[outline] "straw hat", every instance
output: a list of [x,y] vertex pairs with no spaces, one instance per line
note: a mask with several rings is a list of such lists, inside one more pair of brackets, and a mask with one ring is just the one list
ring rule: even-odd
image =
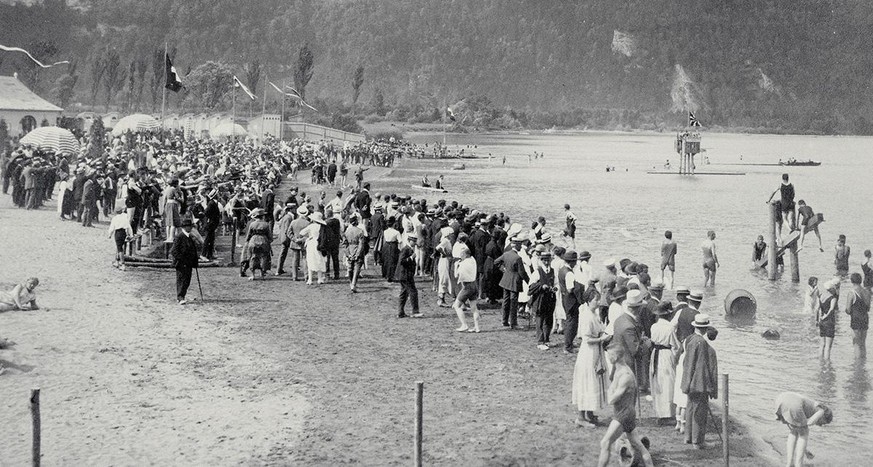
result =
[[266,214],[264,210],[260,208],[254,208],[250,213],[250,217],[253,218],[262,217],[260,216],[265,216]]
[[695,317],[692,326],[699,328],[703,328],[711,326],[711,321],[709,315],[704,313],[698,313]]
[[302,205],[297,208],[296,213],[297,215],[301,216],[305,216],[309,214],[309,213],[308,209],[306,205]]
[[626,306],[635,308],[644,305],[644,299],[643,301],[644,294],[639,290],[629,290],[627,292],[625,304]]
[[563,254],[562,258],[564,261],[569,263],[574,262],[578,260],[578,256],[576,252],[573,250],[568,250]]

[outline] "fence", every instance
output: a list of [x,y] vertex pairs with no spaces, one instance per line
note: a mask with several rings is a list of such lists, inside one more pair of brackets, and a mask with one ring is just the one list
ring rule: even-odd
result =
[[365,141],[366,137],[361,134],[348,132],[344,131],[312,124],[297,122],[286,122],[284,128],[283,139],[288,140],[298,138],[307,141],[318,141],[325,140],[337,142],[349,142],[356,143]]

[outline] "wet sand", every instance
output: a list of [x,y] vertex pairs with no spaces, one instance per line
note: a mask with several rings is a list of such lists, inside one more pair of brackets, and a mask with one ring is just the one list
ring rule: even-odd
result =
[[[22,464],[29,460],[30,420],[27,404],[30,387],[42,387],[44,461],[48,464],[256,464],[325,465],[329,464],[408,465],[412,458],[415,380],[424,381],[424,461],[429,465],[594,465],[604,429],[576,428],[569,394],[576,355],[536,350],[533,330],[505,331],[496,310],[485,310],[481,334],[456,333],[454,311],[436,307],[429,281],[418,282],[424,319],[396,319],[396,286],[382,281],[373,267],[366,271],[358,294],[351,294],[344,279],[313,287],[280,275],[258,283],[240,279],[236,268],[201,269],[204,300],[182,307],[175,304],[173,271],[116,270],[110,267],[113,245],[102,225],[94,230],[58,220],[53,210],[27,212],[13,208],[8,195],[0,198],[0,232],[15,248],[0,251],[0,282],[5,288],[33,274],[41,277],[38,299],[43,311],[0,313],[0,334],[19,343],[11,350],[0,350],[0,359],[9,369],[0,378],[0,390],[6,396],[0,406],[3,463]],[[671,427],[656,427],[644,400],[640,432],[650,438],[657,465],[711,465],[721,462],[721,448],[715,431],[706,436],[710,449],[695,452]],[[733,465],[761,465],[773,462],[743,427],[734,423],[731,440]],[[195,279],[188,298],[198,296]],[[370,170],[367,179],[387,175]]]

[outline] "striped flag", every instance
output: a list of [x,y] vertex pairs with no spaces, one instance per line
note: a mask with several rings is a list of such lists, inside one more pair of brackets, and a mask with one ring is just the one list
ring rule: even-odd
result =
[[38,60],[30,53],[26,50],[21,48],[15,47],[11,47],[0,44],[0,50],[11,52],[20,52],[25,54],[35,63],[42,68],[49,68],[61,64],[69,64],[70,62],[65,60],[57,62],[50,64],[44,64]]
[[299,98],[299,96],[293,95],[293,94],[282,91],[277,85],[271,82],[268,83],[278,92],[285,95],[285,96]]
[[[295,88],[286,85],[285,88],[290,92],[284,94],[288,96],[298,100],[302,105],[312,110],[317,112],[317,110],[306,102],[305,101],[300,94]],[[279,90],[274,84],[273,87]]]
[[252,100],[256,100],[256,96],[234,75],[233,77],[234,83],[234,87],[238,87],[242,89],[248,97]]
[[178,92],[183,86],[174,67],[168,54],[165,54],[165,75],[166,77],[165,88],[169,90],[174,92]]
[[693,112],[689,111],[688,114],[688,126],[693,127],[701,127],[702,125],[698,119],[694,116]]

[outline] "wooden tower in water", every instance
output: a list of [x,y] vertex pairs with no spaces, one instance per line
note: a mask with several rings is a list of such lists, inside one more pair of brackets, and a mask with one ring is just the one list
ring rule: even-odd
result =
[[677,134],[675,144],[676,150],[680,157],[679,173],[683,175],[688,174],[692,176],[695,172],[694,156],[700,152],[701,137],[699,132],[694,132],[684,131]]

